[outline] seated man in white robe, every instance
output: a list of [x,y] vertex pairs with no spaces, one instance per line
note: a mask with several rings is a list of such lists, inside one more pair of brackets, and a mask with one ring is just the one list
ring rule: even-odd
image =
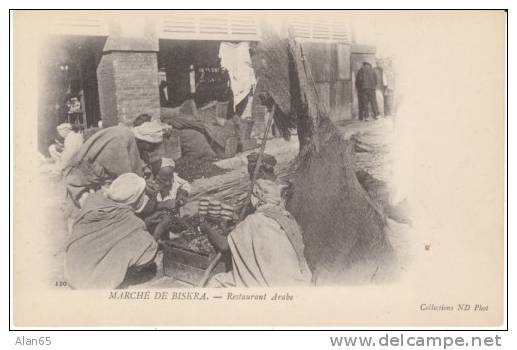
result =
[[235,227],[227,238],[220,231],[212,229],[207,225],[202,225],[202,230],[207,233],[210,241],[217,249],[224,253],[231,254],[233,269],[229,272],[216,275],[209,281],[209,287],[260,287],[283,286],[305,286],[311,284],[311,274],[303,253],[304,247],[300,228],[293,217],[285,210],[284,203],[281,195],[282,187],[269,180],[260,179],[255,183],[252,199],[252,203],[256,211]]
[[52,159],[57,165],[59,171],[65,168],[83,144],[83,137],[81,133],[76,131],[70,123],[63,123],[58,125],[56,129],[60,137],[64,139],[63,144],[59,144],[56,140],[56,143],[49,146],[49,153]]

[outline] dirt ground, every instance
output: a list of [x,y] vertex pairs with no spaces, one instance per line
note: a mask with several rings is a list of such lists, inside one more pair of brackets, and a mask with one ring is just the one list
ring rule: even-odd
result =
[[[393,158],[390,145],[394,127],[392,119],[381,119],[377,121],[360,122],[356,121],[346,121],[337,126],[345,138],[354,138],[358,145],[355,156],[357,169],[364,170],[377,179],[382,181],[389,185],[392,174],[392,168]],[[51,173],[49,164],[43,163],[40,167],[40,173],[48,182],[48,196],[42,199],[44,206],[48,212],[48,224],[42,233],[48,236],[48,245],[41,247],[40,252],[42,259],[49,259],[49,280],[54,281],[64,281],[63,268],[65,248],[68,235],[67,225],[70,214],[70,206],[65,199],[65,189],[58,175]],[[232,158],[219,161],[216,165],[231,170],[227,173],[215,177],[198,179],[192,183],[192,191],[191,200],[186,207],[182,209],[182,214],[191,214],[197,210],[197,201],[202,197],[209,194],[224,200],[230,198],[235,201],[237,197],[243,198],[249,180],[247,172],[246,159],[248,152]],[[410,225],[402,224],[388,219],[389,237],[398,257],[397,270],[406,270],[411,258],[408,254],[409,236]],[[289,142],[279,139],[268,140],[266,152],[273,155],[277,158],[280,171],[296,156],[298,149],[297,137],[295,135]],[[159,263],[159,267],[157,277],[144,285],[139,285],[138,288],[172,288],[191,287],[186,284],[164,276]]]

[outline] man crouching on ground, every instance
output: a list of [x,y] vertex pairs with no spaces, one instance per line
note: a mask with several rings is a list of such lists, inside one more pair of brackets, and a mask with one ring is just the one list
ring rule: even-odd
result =
[[269,180],[261,179],[256,181],[251,199],[255,212],[247,216],[245,220],[238,224],[226,238],[223,233],[204,224],[201,228],[207,234],[210,241],[217,249],[226,254],[231,254],[233,268],[231,272],[215,275],[209,282],[209,287],[260,287],[283,286],[296,286],[311,285],[311,274],[303,253],[304,248],[301,231],[295,219],[285,209],[281,186]]

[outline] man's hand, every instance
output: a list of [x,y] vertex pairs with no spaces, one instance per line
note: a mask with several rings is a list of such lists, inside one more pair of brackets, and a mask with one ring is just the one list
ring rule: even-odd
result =
[[228,242],[226,237],[217,226],[212,226],[206,223],[202,223],[200,227],[201,231],[206,234],[210,243],[220,252],[225,253],[229,250]]
[[164,213],[159,211],[158,211],[145,218],[144,222],[145,220],[146,225],[154,225],[160,223],[162,220],[162,216],[164,216]]
[[146,183],[146,187],[145,191],[148,196],[151,197],[156,197],[160,189],[160,186],[153,180],[147,180]]
[[200,231],[204,234],[208,235],[209,231],[211,231],[211,225],[205,221],[201,223],[199,227],[200,227]]
[[157,224],[155,229],[153,233],[153,236],[157,241],[163,238],[168,231],[174,220],[173,216],[168,215],[164,215],[159,223]]
[[185,190],[181,188],[179,188],[176,195],[176,204],[178,208],[179,208],[185,205],[188,199],[189,195],[189,193]]

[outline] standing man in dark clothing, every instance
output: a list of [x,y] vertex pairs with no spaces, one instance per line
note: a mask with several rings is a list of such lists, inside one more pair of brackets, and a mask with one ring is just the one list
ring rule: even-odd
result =
[[355,83],[357,90],[359,106],[359,120],[367,120],[369,116],[368,109],[368,105],[371,104],[374,119],[377,119],[379,113],[376,98],[376,93],[377,79],[376,74],[370,63],[366,62],[363,62],[363,66],[359,70],[356,75],[356,79]]

